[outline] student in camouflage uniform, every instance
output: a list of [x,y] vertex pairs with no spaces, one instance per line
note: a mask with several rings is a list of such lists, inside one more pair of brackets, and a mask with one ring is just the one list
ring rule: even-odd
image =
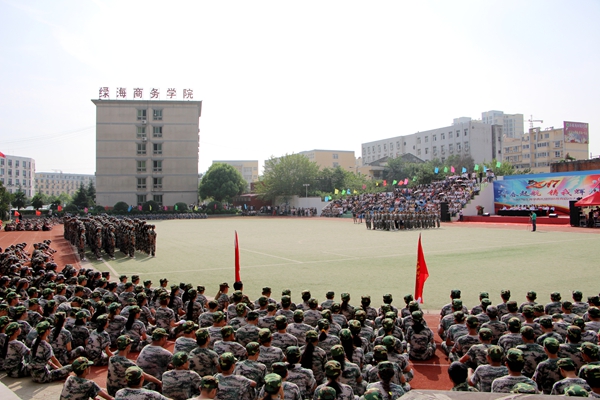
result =
[[228,325],[221,328],[221,335],[222,339],[215,342],[213,350],[219,355],[223,354],[227,352],[232,353],[237,359],[242,360],[246,359],[247,355],[245,347],[239,343],[235,341],[235,336],[233,328]]
[[210,400],[215,398],[218,390],[218,380],[213,376],[203,376],[202,381],[200,388],[201,393],[200,396],[195,397],[190,400]]
[[287,325],[286,332],[296,337],[298,341],[298,346],[304,346],[306,343],[306,332],[315,329],[309,325],[304,323],[304,312],[301,310],[296,310],[293,315],[293,323]]
[[222,336],[221,329],[226,325],[225,314],[221,311],[217,311],[213,313],[213,324],[208,330],[210,337],[209,348],[213,349],[215,341],[222,340]]
[[272,346],[281,348],[285,352],[286,348],[292,346],[298,346],[298,339],[294,336],[286,332],[288,325],[287,321],[287,317],[283,315],[279,315],[275,317],[275,323],[277,331],[272,336]]
[[281,303],[278,306],[282,307],[277,311],[276,316],[277,316],[281,315],[286,317],[286,321],[290,324],[293,320],[293,316],[295,309],[295,305],[292,303],[291,298],[289,295],[283,295],[281,299]]
[[576,326],[568,326],[567,332],[566,343],[560,344],[558,354],[558,358],[570,358],[575,364],[577,371],[584,365],[584,361],[580,350],[581,346],[580,339],[581,341],[581,329]]
[[521,334],[523,342],[524,343],[515,347],[523,352],[525,363],[522,374],[528,377],[532,377],[539,363],[547,359],[547,356],[542,346],[535,343],[534,336],[535,338],[534,329],[530,326],[523,326],[521,329]]
[[498,342],[498,345],[503,348],[506,355],[509,349],[514,348],[523,343],[522,337],[520,333],[521,327],[521,322],[518,318],[514,317],[509,319],[507,324],[509,333],[506,334],[501,337]]
[[272,370],[272,363],[277,362],[284,361],[285,357],[282,350],[280,348],[272,346],[272,335],[269,329],[264,328],[259,331],[260,354],[258,358],[258,361],[266,365],[269,374]]
[[[284,400],[302,400],[301,389],[294,383],[287,381],[288,372],[286,363],[282,362],[278,362],[273,364],[273,373],[280,376],[282,382],[281,384],[283,391],[284,396]],[[265,380],[266,384],[259,394],[259,398],[263,398],[265,391],[270,389],[268,387],[269,384],[266,378]]]
[[548,315],[552,315],[557,313],[561,313],[562,309],[561,296],[559,292],[554,292],[550,294],[550,296],[551,302],[546,304],[545,307],[545,313]]
[[219,367],[221,372],[215,376],[219,383],[219,389],[216,398],[218,400],[252,400],[253,392],[250,388],[256,388],[257,384],[253,381],[240,375],[233,375],[236,364],[236,359],[232,353],[224,353],[219,358]]
[[156,328],[152,334],[152,343],[141,350],[136,361],[137,365],[145,372],[159,380],[162,378],[162,375],[167,369],[172,360],[172,353],[164,348],[167,341],[168,334],[163,328]]
[[[237,341],[244,346],[251,342],[258,342],[258,334],[260,330],[258,326],[258,313],[255,311],[250,311],[247,315],[246,324],[241,324],[241,326],[237,329],[236,334]],[[244,311],[245,313],[245,306]]]
[[549,316],[544,316],[539,319],[539,323],[543,333],[537,338],[536,343],[543,345],[545,339],[551,337],[555,339],[560,343],[565,343],[563,338],[559,333],[554,332],[552,318]]
[[559,343],[555,338],[549,337],[544,340],[544,348],[548,359],[539,363],[534,374],[533,379],[537,384],[537,387],[545,394],[550,394],[554,383],[562,379],[557,363],[559,359],[557,354],[559,349]]
[[84,400],[93,399],[99,396],[108,400],[112,400],[112,397],[105,391],[100,388],[94,381],[86,379],[90,372],[90,366],[94,364],[85,357],[79,357],[73,361],[72,368],[76,376],[69,376],[64,385],[60,396],[60,400]]
[[265,383],[264,390],[260,398],[263,400],[270,400],[274,399],[283,400],[287,397],[285,397],[283,382],[282,378],[278,374],[272,373],[265,376]]
[[247,359],[236,363],[234,374],[243,376],[257,383],[256,389],[260,389],[264,384],[264,379],[267,373],[267,368],[264,364],[257,361],[260,353],[260,345],[256,342],[251,342],[246,345],[246,350],[248,355]]
[[267,306],[267,314],[259,318],[258,324],[259,328],[268,328],[271,332],[275,332],[275,321],[277,308],[275,303],[269,303]]
[[596,365],[592,365],[589,369],[586,374],[586,380],[592,389],[590,393],[591,397],[600,398],[600,366]]
[[172,362],[174,369],[163,373],[162,378],[162,394],[174,400],[186,400],[196,395],[200,394],[199,388],[202,382],[201,378],[196,372],[189,370],[188,354],[184,352],[178,352],[173,355]]
[[16,322],[11,322],[6,326],[5,331],[6,337],[1,356],[4,358],[3,368],[9,377],[16,378],[24,377],[30,375],[30,373],[26,363],[26,357],[29,357],[30,349],[21,342],[16,339],[21,332],[20,325]]
[[[38,335],[31,349],[31,359],[28,367],[33,381],[37,383],[45,383],[65,379],[72,370],[72,366],[68,365],[63,367],[54,355],[51,345],[47,341],[51,327],[49,322],[43,321],[36,326],[36,330]],[[54,369],[50,370],[49,363]]]
[[181,352],[189,353],[197,347],[196,338],[195,333],[198,327],[192,320],[188,320],[183,324],[181,326],[183,335],[176,339],[174,349],[174,353]]
[[[332,311],[330,310],[323,310],[322,312],[321,310],[322,319],[326,320],[329,324],[329,334],[333,335],[334,336],[339,336],[339,332],[342,328],[340,324],[336,323],[332,318]],[[337,304],[338,308],[340,306],[336,303],[335,302],[333,306],[332,304],[332,309],[336,307]],[[343,315],[339,314],[339,315],[343,317]]]
[[116,340],[118,352],[109,358],[106,386],[107,384],[107,391],[109,395],[114,396],[118,390],[126,387],[127,383],[125,377],[125,371],[130,367],[136,365],[135,362],[127,358],[133,342],[128,336],[122,335]]
[[218,309],[218,302],[214,300],[212,300],[207,303],[208,311],[203,312],[199,317],[198,321],[198,325],[202,328],[206,328],[210,327],[213,323],[213,315]]
[[152,390],[141,388],[145,380],[143,371],[140,367],[132,366],[126,370],[125,377],[127,384],[127,388],[120,389],[115,396],[115,400],[170,400],[159,393]]
[[130,313],[127,321],[123,330],[123,333],[129,336],[134,342],[132,346],[132,351],[140,351],[143,347],[147,345],[147,340],[146,327],[139,319],[141,312],[140,308],[138,306],[134,306],[130,308]]
[[71,332],[64,328],[64,324],[66,319],[66,314],[62,313],[56,313],[54,323],[54,328],[51,332],[49,339],[56,358],[58,359],[61,364],[68,364],[70,360],[78,357],[82,355],[84,351],[83,345],[72,349],[72,337]]
[[478,390],[473,387],[469,386],[467,382],[468,373],[468,369],[466,365],[456,361],[451,363],[448,369],[448,374],[454,385],[451,390],[454,391],[477,392]]
[[316,327],[318,321],[322,318],[321,314],[318,310],[318,301],[312,297],[308,302],[309,310],[304,310],[304,323],[309,325],[313,327]]
[[302,303],[297,303],[296,306],[296,310],[306,311],[306,310],[310,309],[308,302],[311,298],[311,292],[307,290],[303,290],[301,293]]
[[590,306],[586,303],[582,302],[583,294],[581,291],[577,290],[572,292],[573,303],[572,306],[572,312],[577,315],[582,316],[586,313],[589,307]]
[[576,367],[574,362],[569,358],[560,358],[557,363],[561,374],[564,378],[554,384],[551,391],[551,395],[563,395],[566,389],[573,385],[578,385],[582,387],[587,391],[591,391],[590,387],[584,379],[577,377],[575,369]]
[[504,365],[502,365],[502,361],[504,353],[501,347],[496,345],[492,345],[487,348],[487,361],[478,366],[468,380],[469,384],[477,388],[481,392],[491,392],[491,386],[494,379],[508,375],[508,368]]
[[110,350],[111,343],[109,334],[105,330],[108,324],[108,314],[102,314],[96,320],[98,325],[96,329],[92,331],[85,350],[88,357],[95,365],[102,366],[108,364],[108,360],[113,354]]
[[236,331],[241,327],[248,323],[246,317],[248,313],[248,307],[243,303],[238,303],[235,307],[236,316],[229,321],[229,325]]
[[446,338],[445,342],[442,342],[442,349],[445,353],[449,355],[454,344],[458,338],[464,335],[468,335],[468,329],[465,322],[465,314],[461,311],[455,311],[453,315],[454,315],[454,324],[449,327],[446,332]]
[[479,325],[479,321],[477,317],[473,315],[468,316],[466,321],[468,333],[457,338],[451,350],[450,355],[450,359],[455,361],[459,361],[468,351],[471,347],[480,343],[479,337],[477,332]]
[[299,349],[302,353],[301,364],[303,368],[311,369],[314,375],[317,385],[323,382],[325,378],[324,371],[325,365],[327,361],[327,355],[324,350],[318,347],[318,333],[313,330],[306,332],[306,345]]
[[341,377],[341,366],[339,362],[333,360],[327,362],[325,366],[325,374],[327,378],[327,383],[322,384],[317,387],[314,394],[313,399],[316,400],[320,397],[320,391],[325,387],[330,387],[334,388],[337,394],[337,399],[342,400],[354,400],[354,394],[352,388],[348,385],[339,382],[339,378]]
[[196,372],[201,376],[213,375],[216,374],[219,356],[213,350],[209,349],[209,342],[210,336],[207,329],[202,328],[195,331],[197,348],[196,348],[189,353],[190,369]]
[[600,365],[598,345],[590,342],[584,342],[581,346],[581,350],[582,356],[586,364],[581,367],[577,375],[581,378],[586,379],[586,373],[588,369],[596,365]]
[[350,385],[356,395],[361,395],[364,393],[366,385],[363,384],[363,378],[361,372],[361,370],[357,364],[353,363],[347,359],[344,347],[341,345],[334,345],[331,350],[332,359],[339,362],[341,367],[341,373],[340,382]]
[[521,374],[521,371],[525,363],[522,351],[515,348],[510,348],[506,354],[506,365],[509,371],[509,375],[495,379],[492,383],[492,393],[509,393],[515,384],[520,383],[525,383],[536,387],[536,393],[540,393],[537,390],[536,383],[531,379]]
[[286,357],[288,364],[287,368],[288,372],[287,381],[294,383],[300,388],[301,394],[303,399],[307,399],[311,397],[316,387],[316,383],[312,369],[303,368],[300,363],[301,357],[300,347],[291,346],[286,349]]
[[159,296],[160,307],[156,309],[155,315],[155,319],[156,327],[161,328],[165,330],[170,333],[176,325],[177,318],[175,313],[172,309],[168,307],[170,297],[168,293],[163,292]]

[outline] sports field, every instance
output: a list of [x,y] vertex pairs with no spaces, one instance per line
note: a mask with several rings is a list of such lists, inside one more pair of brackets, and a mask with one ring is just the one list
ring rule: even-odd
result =
[[326,291],[335,290],[337,300],[340,292],[349,292],[352,297],[351,304],[360,304],[360,295],[371,294],[375,306],[380,305],[383,293],[393,293],[396,305],[401,305],[403,295],[414,292],[416,256],[418,239],[421,232],[424,252],[430,276],[425,285],[423,309],[436,310],[449,301],[449,291],[454,288],[462,289],[464,303],[470,307],[477,305],[479,291],[488,291],[494,304],[500,302],[499,291],[504,288],[510,289],[518,302],[524,301],[527,290],[537,290],[539,302],[548,302],[550,292],[560,291],[564,299],[569,298],[572,290],[582,290],[585,296],[598,294],[600,273],[598,248],[600,237],[591,230],[563,227],[562,231],[538,225],[538,232],[530,232],[524,224],[498,228],[479,224],[444,224],[438,229],[391,232],[365,230],[364,224],[354,224],[351,219],[235,217],[200,220],[157,221],[157,258],[150,258],[137,252],[137,259],[124,258],[117,252],[117,260],[90,262],[95,268],[115,274],[139,274],[143,280],[151,279],[156,286],[160,278],[167,277],[171,283],[188,282],[207,286],[206,295],[215,296],[220,282],[234,283],[234,230],[239,234],[242,281],[250,298],[257,298],[263,286],[273,287],[273,297],[278,298],[282,288],[291,288],[293,301],[300,301],[300,291],[308,288],[319,301],[324,300]]

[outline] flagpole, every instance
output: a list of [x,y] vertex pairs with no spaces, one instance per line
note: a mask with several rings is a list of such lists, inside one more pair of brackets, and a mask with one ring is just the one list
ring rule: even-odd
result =
[[237,231],[235,231],[235,242],[234,240],[235,248],[235,281],[237,282],[241,281],[240,274],[240,263],[239,248],[239,244]]

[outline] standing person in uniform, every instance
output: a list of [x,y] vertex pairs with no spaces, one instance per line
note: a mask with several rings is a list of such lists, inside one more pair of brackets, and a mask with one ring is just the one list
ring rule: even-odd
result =
[[535,232],[536,230],[536,222],[537,216],[535,212],[536,211],[531,211],[530,218],[530,219],[532,226],[532,232]]

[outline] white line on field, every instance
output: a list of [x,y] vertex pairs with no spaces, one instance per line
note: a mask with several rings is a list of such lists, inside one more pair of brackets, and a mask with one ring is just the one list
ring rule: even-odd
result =
[[256,251],[245,249],[240,249],[243,251],[249,252],[266,256],[276,258],[282,259],[284,260],[293,262],[298,264],[302,264],[304,262],[277,256],[273,255]]

